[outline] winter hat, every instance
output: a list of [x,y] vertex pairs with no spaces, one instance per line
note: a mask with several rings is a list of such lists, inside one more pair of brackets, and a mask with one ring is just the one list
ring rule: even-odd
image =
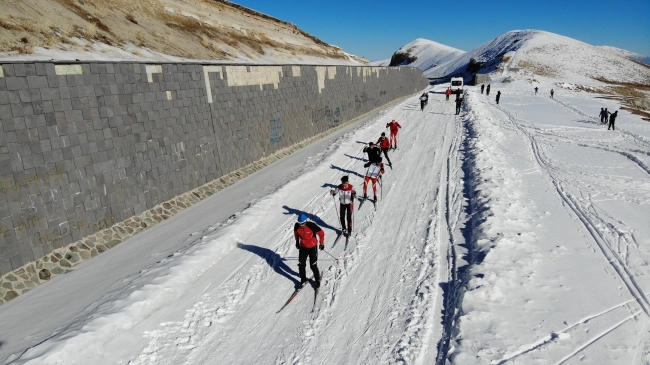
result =
[[344,176],[342,177],[341,178],[341,182],[344,183],[348,182],[349,179],[348,176]]
[[369,146],[373,146],[374,144],[375,143],[371,141],[370,143],[369,141]]
[[381,136],[385,136],[385,132],[383,132],[382,131]]
[[305,223],[307,219],[307,218],[306,214],[302,213],[298,218],[298,223]]

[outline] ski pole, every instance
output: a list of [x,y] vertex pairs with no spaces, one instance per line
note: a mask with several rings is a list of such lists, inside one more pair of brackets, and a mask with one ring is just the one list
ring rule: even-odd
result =
[[[333,200],[335,205],[334,205],[336,213],[337,213],[337,216],[340,224],[341,220],[340,215],[338,210],[336,206],[336,200],[333,194],[332,196]],[[341,232],[342,230],[342,225],[341,227]]]
[[336,260],[338,264],[339,259],[336,257],[335,257],[327,251],[325,250],[321,250],[323,251]]

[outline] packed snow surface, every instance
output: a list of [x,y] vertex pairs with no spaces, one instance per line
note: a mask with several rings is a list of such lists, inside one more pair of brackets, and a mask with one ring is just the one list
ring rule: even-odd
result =
[[[597,118],[600,107],[617,108],[613,101],[595,98],[593,94],[556,89],[554,100],[547,93],[554,84],[541,84],[537,96],[527,81],[493,82],[489,97],[469,86],[460,115],[442,93],[447,84],[431,88],[429,103],[422,112],[416,94],[247,178],[56,279],[0,307],[0,361],[11,364],[383,364],[644,364],[650,362],[650,306],[647,295],[650,285],[650,124],[622,110],[612,132]],[[369,200],[355,210],[353,234],[346,251],[344,238],[333,245],[339,226],[335,200],[328,192],[346,174],[361,194],[365,143],[376,140],[393,118],[402,125],[397,150],[388,152],[394,168],[387,168],[376,210]],[[299,280],[292,228],[297,216],[303,212],[326,231],[326,251],[318,255],[323,282],[313,313],[314,290],[306,287],[290,305],[277,314]],[[496,91],[503,92],[499,106],[493,101]]]

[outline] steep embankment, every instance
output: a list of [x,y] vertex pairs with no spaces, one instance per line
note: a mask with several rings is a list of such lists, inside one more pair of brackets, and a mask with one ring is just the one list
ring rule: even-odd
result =
[[181,59],[195,59],[234,62],[274,63],[363,64],[365,60],[348,55],[339,48],[328,44],[301,30],[292,24],[224,0],[187,1],[183,0],[142,0],[138,1],[112,0],[85,1],[81,0],[21,0],[3,3],[0,18],[0,59],[82,60],[149,59],[177,61]]

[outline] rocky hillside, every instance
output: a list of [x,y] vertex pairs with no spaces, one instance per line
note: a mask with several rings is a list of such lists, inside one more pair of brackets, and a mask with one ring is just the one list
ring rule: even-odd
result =
[[366,64],[366,60],[347,54],[339,48],[328,44],[289,23],[224,0],[14,0],[3,1],[0,16],[0,60],[53,59],[58,60],[91,59],[116,60],[172,60],[191,59],[227,62],[274,63],[351,64]]

